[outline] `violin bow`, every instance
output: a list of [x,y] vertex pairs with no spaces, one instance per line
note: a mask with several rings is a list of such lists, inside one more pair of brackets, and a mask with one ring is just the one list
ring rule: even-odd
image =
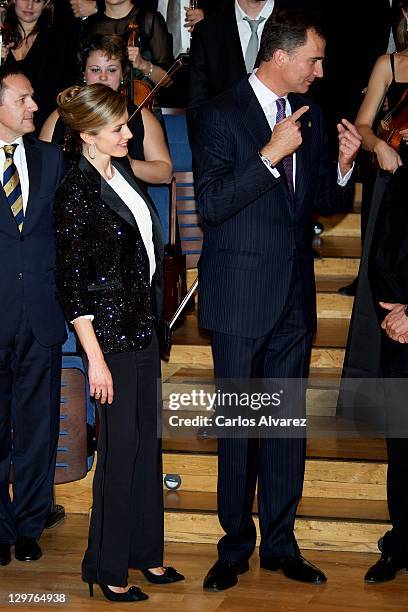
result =
[[167,79],[171,79],[171,78],[183,64],[182,58],[178,58],[173,64],[167,72],[163,76],[149,93],[143,100],[128,119],[128,125],[137,114],[150,100],[154,96],[157,91]]

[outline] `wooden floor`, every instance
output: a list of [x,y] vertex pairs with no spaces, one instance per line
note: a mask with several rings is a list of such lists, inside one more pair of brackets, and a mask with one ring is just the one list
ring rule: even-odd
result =
[[[222,593],[203,593],[202,581],[206,572],[215,559],[216,551],[214,546],[193,544],[171,544],[166,547],[165,562],[173,565],[187,577],[186,581],[173,585],[155,586],[147,583],[138,571],[131,570],[129,581],[142,587],[151,597],[148,601],[138,603],[136,607],[154,612],[214,612],[317,611],[321,612],[378,611],[401,612],[408,609],[408,574],[402,571],[394,581],[381,585],[373,586],[364,584],[363,576],[367,567],[376,560],[377,555],[308,551],[307,558],[323,569],[328,577],[328,584],[321,586],[305,585],[288,580],[280,573],[270,573],[259,569],[257,553],[252,558],[250,572],[240,578],[238,586]],[[132,604],[113,604],[104,600],[98,589],[93,600],[89,599],[87,587],[80,579],[80,564],[86,543],[87,519],[86,515],[69,515],[65,522],[45,533],[41,541],[44,555],[39,561],[25,564],[13,560],[7,567],[0,567],[0,609],[50,610],[63,609],[71,611],[132,610]],[[8,605],[8,593],[64,593],[67,601],[65,605],[38,604],[26,605]]]

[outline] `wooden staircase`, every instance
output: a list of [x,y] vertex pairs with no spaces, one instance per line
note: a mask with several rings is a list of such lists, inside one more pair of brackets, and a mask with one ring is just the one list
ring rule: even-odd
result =
[[[388,529],[389,521],[386,499],[386,453],[384,440],[317,438],[308,441],[304,494],[298,509],[296,535],[300,546],[305,549],[336,550],[365,552],[378,550],[376,541]],[[336,292],[340,286],[350,283],[357,274],[361,252],[360,233],[360,185],[357,185],[354,209],[350,214],[320,219],[325,229],[322,236],[315,238],[314,246],[322,258],[315,260],[317,293],[318,328],[313,344],[311,367],[311,377],[316,381],[340,377],[353,300]],[[186,440],[169,438],[164,440],[164,473],[180,475],[182,485],[176,490],[165,489],[165,519],[167,540],[181,542],[216,543],[222,533],[216,514],[216,493],[217,471],[216,443],[214,439],[198,440],[194,436]],[[213,368],[209,335],[198,328],[196,310],[188,313],[183,326],[175,332],[173,346],[169,362],[163,365],[164,407],[169,392],[194,381],[210,388],[213,381]],[[319,389],[310,389],[308,393],[307,414],[322,414],[319,402]],[[196,271],[191,269],[188,274],[188,287],[195,278]],[[256,516],[257,506],[255,501],[254,512]]]

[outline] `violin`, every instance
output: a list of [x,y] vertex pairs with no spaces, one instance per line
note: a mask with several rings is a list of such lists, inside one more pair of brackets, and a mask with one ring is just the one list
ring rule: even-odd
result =
[[[130,88],[129,97],[137,107],[150,93],[153,88],[144,80],[133,78],[133,69],[131,66]],[[140,46],[139,35],[139,26],[136,21],[131,21],[128,26],[129,33],[128,46]],[[153,107],[154,101],[152,96],[147,107],[151,111],[153,111]]]
[[380,122],[377,132],[377,136],[383,140],[396,151],[400,153],[401,146],[404,145],[402,136],[399,131],[408,128],[408,88],[407,88],[397,104]]

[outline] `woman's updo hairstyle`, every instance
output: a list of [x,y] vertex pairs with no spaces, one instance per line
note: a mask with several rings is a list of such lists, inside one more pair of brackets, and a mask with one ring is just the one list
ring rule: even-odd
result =
[[106,85],[97,83],[81,87],[75,86],[66,89],[57,96],[58,111],[65,125],[77,136],[82,132],[95,135],[102,129],[117,122],[127,110],[127,105],[126,98]]

